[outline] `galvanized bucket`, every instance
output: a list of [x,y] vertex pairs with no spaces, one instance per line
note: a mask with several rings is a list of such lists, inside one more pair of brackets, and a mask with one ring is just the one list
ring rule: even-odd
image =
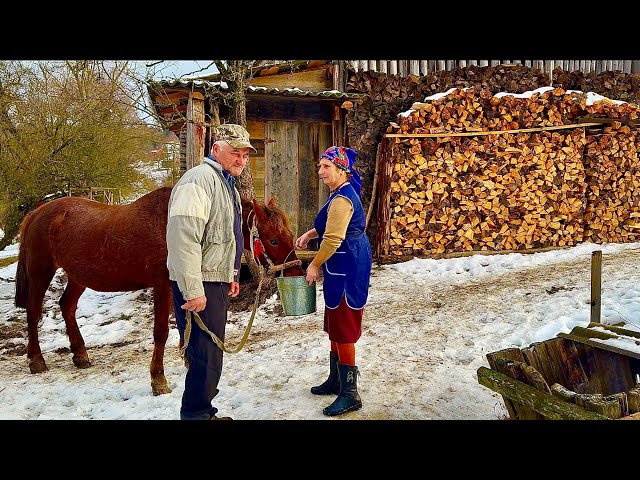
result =
[[311,285],[307,284],[305,276],[278,276],[276,279],[277,285],[285,316],[295,316],[308,314],[316,311],[316,293],[315,282]]

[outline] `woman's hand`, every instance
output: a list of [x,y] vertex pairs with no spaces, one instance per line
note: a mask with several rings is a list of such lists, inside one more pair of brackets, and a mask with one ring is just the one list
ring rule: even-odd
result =
[[296,238],[295,246],[296,248],[301,249],[306,249],[309,239],[309,232],[305,232],[305,233],[301,235],[297,240]]
[[306,280],[308,284],[308,285],[312,285],[316,280],[318,276],[319,272],[319,267],[316,266],[311,263],[310,263],[307,268],[306,273]]

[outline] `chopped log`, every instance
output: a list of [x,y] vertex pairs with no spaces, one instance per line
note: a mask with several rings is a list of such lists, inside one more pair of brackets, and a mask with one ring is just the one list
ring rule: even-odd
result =
[[586,404],[594,404],[598,402],[602,402],[604,396],[600,393],[593,393],[589,394],[577,394],[573,397],[574,403],[586,409]]
[[[614,394],[604,397],[604,401],[616,401],[619,403],[620,411],[620,416],[624,416],[629,415],[628,398],[626,392],[619,392]],[[620,417],[615,417],[618,418]]]
[[622,416],[621,405],[617,397],[609,396],[604,398],[602,394],[579,394],[574,397],[576,405],[580,406],[590,411],[599,413],[609,418],[614,419],[620,418]]
[[529,365],[523,364],[522,369],[525,376],[529,385],[533,386],[544,393],[550,394],[552,393],[550,388],[543,376],[533,367]]
[[640,387],[635,387],[627,392],[627,396],[628,406],[629,413],[635,413],[640,412]]
[[560,399],[568,402],[575,403],[575,398],[577,395],[577,393],[564,387],[564,386],[558,383],[554,383],[551,387],[551,393]]

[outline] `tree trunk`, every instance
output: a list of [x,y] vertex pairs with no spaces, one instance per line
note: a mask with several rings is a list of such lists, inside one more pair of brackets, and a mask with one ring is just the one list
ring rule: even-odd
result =
[[[246,109],[245,80],[250,71],[249,66],[246,61],[238,60],[230,60],[223,78],[226,82],[229,88],[230,104],[230,119],[231,123],[240,124],[246,128]],[[252,200],[256,198],[255,188],[254,188],[250,161],[246,166],[241,174],[236,179],[236,186],[242,199],[245,200]],[[262,277],[262,270],[249,250],[245,249],[243,253],[246,263],[253,278],[257,283]]]

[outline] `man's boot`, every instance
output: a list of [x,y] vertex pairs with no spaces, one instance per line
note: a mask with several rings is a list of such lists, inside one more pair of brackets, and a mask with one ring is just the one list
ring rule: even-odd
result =
[[326,395],[330,394],[337,395],[340,390],[340,381],[338,371],[338,352],[330,351],[330,371],[328,379],[325,382],[318,386],[311,387],[311,393],[317,395]]
[[340,391],[333,403],[323,409],[323,414],[330,416],[340,415],[349,411],[361,409],[362,402],[357,389],[357,376],[359,373],[357,366],[351,366],[338,363],[338,369],[340,381]]

